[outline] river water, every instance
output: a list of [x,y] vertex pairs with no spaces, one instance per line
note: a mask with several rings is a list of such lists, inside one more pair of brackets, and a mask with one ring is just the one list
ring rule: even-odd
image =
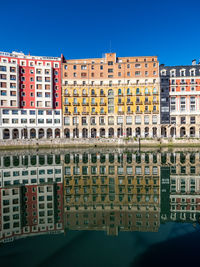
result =
[[198,248],[200,237],[200,151],[196,149],[185,149],[179,148],[172,150],[165,149],[159,150],[150,148],[139,151],[135,149],[103,148],[99,149],[85,149],[5,151],[0,153],[0,266],[145,266],[190,266],[198,261]]

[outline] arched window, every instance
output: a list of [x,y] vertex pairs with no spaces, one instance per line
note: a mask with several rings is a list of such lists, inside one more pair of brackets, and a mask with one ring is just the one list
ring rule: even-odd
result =
[[111,88],[108,92],[109,97],[110,96],[113,96],[114,94],[114,92]]
[[121,95],[122,94],[121,89],[118,89],[118,95]]
[[138,88],[136,88],[136,94],[139,94],[140,93],[140,89]]
[[91,91],[91,95],[95,95],[95,90],[93,88]]
[[157,93],[157,90],[154,86],[153,91],[153,93]]
[[130,95],[131,93],[131,92],[130,88],[127,88],[127,95]]
[[65,89],[65,93],[67,96],[68,92],[68,89]]
[[100,95],[104,95],[104,90],[102,88],[100,91]]
[[74,113],[77,113],[77,107],[74,107]]
[[77,90],[75,89],[74,88],[73,94],[76,95],[77,94]]
[[145,94],[148,94],[148,88],[145,88]]
[[82,92],[83,95],[86,95],[86,89],[83,89]]

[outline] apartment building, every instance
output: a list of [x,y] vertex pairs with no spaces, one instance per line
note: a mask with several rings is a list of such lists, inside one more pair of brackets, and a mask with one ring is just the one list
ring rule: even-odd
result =
[[0,52],[0,139],[35,138],[53,138],[61,136],[62,121],[61,88],[61,58],[33,56],[15,52],[10,53]]
[[200,64],[196,64],[196,60],[193,60],[192,65],[182,66],[170,66],[160,65],[161,92],[161,124],[167,124],[165,125],[161,125],[161,135],[164,137],[199,137],[200,135],[200,126],[199,128],[200,120]]
[[104,57],[100,58],[71,60],[73,59],[63,59],[62,74],[63,110],[63,122],[64,136],[67,138],[85,138],[108,137],[133,137],[137,136],[146,137],[155,137],[160,135],[160,114],[159,103],[160,99],[159,72],[159,63],[156,56],[138,57],[117,57],[115,53],[106,53]]

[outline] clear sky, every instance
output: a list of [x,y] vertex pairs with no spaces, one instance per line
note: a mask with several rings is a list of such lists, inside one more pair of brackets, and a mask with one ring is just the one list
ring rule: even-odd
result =
[[158,55],[160,63],[171,65],[186,65],[191,63],[192,59],[200,59],[200,0],[164,0],[98,0],[53,0],[46,1],[42,0],[9,1],[3,0],[0,5],[0,17],[1,21],[0,42],[0,51],[22,51],[27,54],[29,50],[32,55],[60,56],[62,52],[66,58],[77,58],[102,57],[103,53],[112,51],[117,53],[117,56],[135,56]]

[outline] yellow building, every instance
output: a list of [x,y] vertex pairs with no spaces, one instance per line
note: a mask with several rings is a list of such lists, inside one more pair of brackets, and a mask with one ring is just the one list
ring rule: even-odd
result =
[[156,57],[128,57],[118,58],[115,53],[107,53],[104,58],[71,60],[64,60],[63,67],[63,114],[64,118],[63,122],[64,134],[67,138],[71,138],[122,137],[136,137],[134,136],[148,137],[159,136],[160,132],[159,125],[160,121],[159,100],[159,63]]
[[67,228],[72,229],[105,230],[109,234],[117,234],[119,229],[122,231],[157,231],[159,227],[160,217],[160,168],[158,162],[159,160],[156,154],[145,154],[137,155],[133,153],[79,153],[65,154],[64,173],[64,198],[65,224]]

